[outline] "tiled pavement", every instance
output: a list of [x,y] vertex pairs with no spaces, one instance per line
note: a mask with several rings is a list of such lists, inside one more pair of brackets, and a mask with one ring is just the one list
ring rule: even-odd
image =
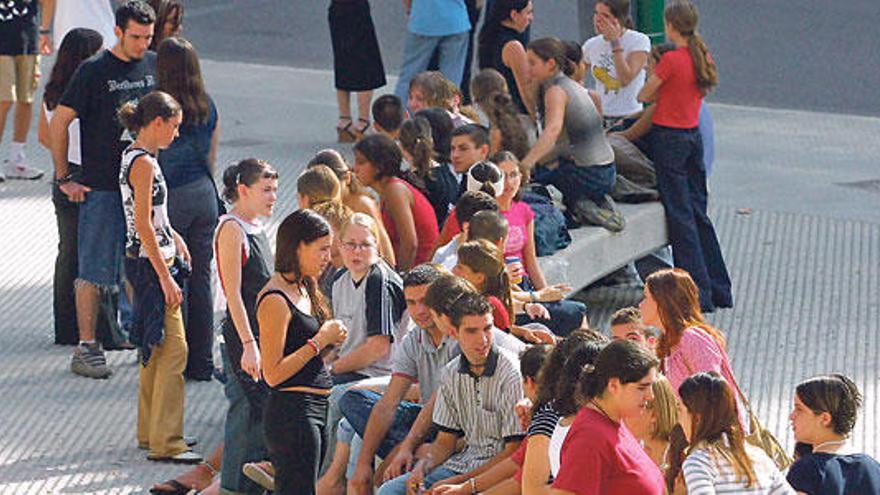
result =
[[[880,218],[849,220],[845,216],[825,217],[757,208],[748,212],[737,212],[744,203],[714,203],[712,211],[733,278],[737,308],[713,315],[712,321],[727,332],[736,372],[765,424],[790,446],[787,417],[793,385],[802,378],[820,372],[841,371],[854,377],[867,398],[854,437],[855,444],[876,456],[878,431],[877,364],[880,290],[877,282],[880,269]],[[134,427],[137,380],[136,358],[134,352],[111,352],[108,359],[116,374],[108,381],[92,381],[73,376],[68,370],[71,349],[52,346],[51,288],[54,251],[57,239],[48,181],[0,183],[0,394],[0,493],[144,493],[151,483],[174,476],[179,467],[148,462],[135,446]],[[224,117],[219,166],[249,155],[267,159],[281,171],[281,197],[273,225],[295,207],[294,178],[311,152],[329,145],[335,110],[328,73],[270,67],[205,62],[206,79]],[[226,403],[218,383],[187,383],[186,432],[200,437],[199,451],[207,452],[220,440]],[[726,158],[756,145],[724,136],[726,117],[740,125],[763,118],[759,110],[719,106],[714,109],[720,149],[730,150],[719,156],[719,166],[737,166]],[[586,295],[594,309],[593,322],[605,320],[611,306],[632,302],[637,290],[602,289]],[[34,163],[48,169],[48,157],[33,140],[30,149]],[[876,136],[880,121],[861,119],[860,131]],[[796,116],[780,120],[787,130],[801,125]],[[877,155],[861,157],[876,163]],[[785,142],[775,144],[784,153]]]

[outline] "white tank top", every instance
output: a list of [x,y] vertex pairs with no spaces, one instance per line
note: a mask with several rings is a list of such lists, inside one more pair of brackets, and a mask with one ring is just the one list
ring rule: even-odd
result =
[[565,439],[572,424],[565,426],[561,424],[562,419],[560,419],[560,423],[557,423],[550,441],[548,452],[551,471],[552,476],[555,478],[559,473],[561,462],[561,450]]

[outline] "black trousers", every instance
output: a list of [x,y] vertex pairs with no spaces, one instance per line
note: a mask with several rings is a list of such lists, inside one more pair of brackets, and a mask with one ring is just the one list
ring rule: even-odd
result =
[[275,469],[275,495],[314,495],[321,460],[326,448],[325,442],[326,418],[328,410],[328,397],[300,392],[280,392],[272,390],[267,400],[263,419],[265,439],[269,457]]

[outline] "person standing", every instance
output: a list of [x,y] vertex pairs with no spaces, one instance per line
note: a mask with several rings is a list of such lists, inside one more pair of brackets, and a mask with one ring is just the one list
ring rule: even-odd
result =
[[[385,73],[368,0],[331,0],[328,14],[334,61],[335,86],[339,111],[339,118],[336,128],[339,142],[353,142],[360,138],[370,126],[369,116],[373,90],[383,87],[386,83]],[[358,109],[358,122],[355,126],[352,118],[350,97],[352,92],[356,93]]]
[[41,37],[41,53],[47,54],[59,49],[64,38],[68,32],[76,28],[88,28],[99,32],[103,38],[105,48],[110,49],[115,42],[114,27],[114,11],[110,0],[78,0],[74,2],[67,0],[42,0],[42,28],[52,25],[51,32],[47,29],[41,29],[41,35],[46,31],[45,45],[43,45],[44,38]]
[[[125,224],[119,187],[119,158],[131,139],[131,134],[123,129],[117,118],[117,111],[124,103],[136,100],[150,92],[156,81],[155,54],[146,50],[153,35],[154,11],[141,0],[130,0],[116,10],[116,45],[83,63],[70,82],[55,110],[49,129],[57,185],[72,202],[80,203],[78,238],[78,275],[75,292],[80,345],[75,349],[71,364],[73,373],[92,378],[108,378],[112,373],[106,364],[104,352],[95,340],[95,327],[100,295],[104,291],[117,291],[120,283],[125,233]],[[81,123],[82,175],[71,176],[68,164],[68,128],[77,119]]]
[[37,17],[43,1],[27,0],[11,0],[0,3],[0,137],[2,137],[10,108],[15,104],[12,141],[10,147],[8,162],[0,172],[0,182],[9,179],[37,180],[44,175],[44,171],[30,167],[26,163],[26,140],[31,121],[33,100],[39,76],[39,66],[40,40],[45,47],[47,43],[45,36],[49,28],[45,19],[41,28],[37,27]]
[[317,278],[330,262],[332,238],[331,226],[312,210],[305,209],[294,212],[284,219],[277,230],[275,272],[258,298],[257,311],[264,379],[271,389],[263,413],[264,434],[269,456],[275,469],[275,493],[281,495],[314,495],[321,459],[326,448],[325,437],[328,397],[332,384],[332,377],[322,358],[322,351],[327,352],[344,343],[348,332],[340,321],[329,319],[330,312],[317,286]]
[[702,98],[718,84],[717,69],[703,39],[697,31],[698,15],[697,8],[687,1],[670,4],[664,12],[666,36],[677,48],[663,55],[639,95],[639,100],[645,102],[656,101],[649,142],[657,175],[657,185],[664,209],[675,266],[688,270],[699,288],[701,309],[706,313],[718,308],[729,308],[733,306],[731,282],[714,227],[707,211],[707,185],[703,142],[698,126]]
[[429,63],[435,50],[439,53],[438,68],[447,79],[457,84],[461,83],[467,56],[467,48],[470,35],[471,24],[464,0],[404,0],[404,6],[409,17],[404,44],[403,60],[395,93],[407,105],[410,81],[415,75],[428,69]]
[[[70,201],[57,185],[53,185],[52,196],[58,229],[58,253],[55,264],[53,283],[53,301],[55,344],[64,345],[76,345],[78,341],[77,319],[74,292],[74,281],[77,275],[77,237],[79,209],[78,204]],[[80,64],[101,49],[103,41],[99,32],[85,28],[77,28],[68,33],[60,48],[48,82],[45,86],[39,120],[38,135],[39,142],[51,152],[52,143],[49,137],[49,122],[69,81]],[[79,123],[77,122],[68,129],[69,140],[68,153],[69,170],[73,173],[77,173],[81,166],[80,138]],[[108,321],[103,317],[100,322]]]
[[169,187],[169,208],[172,225],[187,243],[193,258],[192,273],[185,291],[184,317],[186,325],[189,354],[185,373],[188,378],[209,382],[213,371],[212,351],[213,339],[213,300],[210,268],[213,257],[212,242],[219,212],[216,187],[213,181],[216,164],[216,151],[220,127],[219,116],[216,106],[205,90],[197,52],[186,39],[171,36],[160,44],[157,57],[157,87],[173,96],[182,105],[184,118],[179,137],[167,148],[159,153],[159,161]]
[[194,464],[202,461],[202,457],[190,450],[183,436],[184,404],[185,397],[183,372],[186,362],[186,341],[181,309],[182,297],[181,286],[190,257],[185,242],[172,228],[168,217],[167,187],[156,157],[159,150],[168,146],[177,136],[182,117],[182,107],[167,93],[153,91],[137,102],[127,102],[119,111],[119,119],[128,131],[137,134],[137,139],[122,152],[119,179],[126,226],[125,261],[126,276],[133,286],[135,319],[132,335],[139,337],[141,351],[137,421],[138,447],[149,451],[147,460]]

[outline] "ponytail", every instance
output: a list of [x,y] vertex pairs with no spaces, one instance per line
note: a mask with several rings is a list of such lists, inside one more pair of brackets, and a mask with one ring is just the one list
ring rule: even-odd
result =
[[157,91],[152,91],[137,102],[127,102],[117,112],[118,117],[124,128],[131,132],[138,132],[158,117],[167,120],[182,113],[180,104],[171,96],[165,92]]
[[418,116],[404,122],[401,126],[399,137],[401,145],[412,157],[412,169],[416,175],[426,180],[432,168],[432,163],[435,158],[434,145],[431,126],[429,121],[425,117]]
[[710,92],[718,83],[718,78],[717,69],[709,53],[708,48],[701,35],[695,32],[688,37],[688,45],[689,51],[693,60],[697,84],[704,96]]
[[527,48],[544,61],[554,60],[558,68],[567,76],[571,76],[576,72],[577,68],[576,64],[567,57],[565,44],[557,38],[553,37],[547,37],[530,42]]
[[274,179],[278,180],[278,175],[274,168],[265,161],[254,158],[247,158],[227,168],[223,173],[222,180],[224,186],[222,198],[229,203],[235,203],[239,198],[237,187],[240,183],[248,187],[263,178]]
[[475,272],[483,274],[485,278],[485,285],[482,289],[483,295],[493,296],[499,299],[507,310],[512,322],[515,315],[513,304],[510,280],[503,259],[503,253],[495,244],[483,239],[466,242],[460,246],[458,252],[459,262],[466,266]]
[[520,120],[516,109],[509,94],[504,92],[497,92],[489,96],[486,110],[491,124],[501,132],[501,149],[510,151],[519,159],[523,159],[529,151],[528,138]]
[[711,91],[718,83],[717,69],[709,53],[707,45],[697,31],[699,16],[696,7],[686,0],[673,3],[666,7],[664,14],[665,21],[676,31],[687,39],[689,52],[693,61],[697,85],[704,95]]

